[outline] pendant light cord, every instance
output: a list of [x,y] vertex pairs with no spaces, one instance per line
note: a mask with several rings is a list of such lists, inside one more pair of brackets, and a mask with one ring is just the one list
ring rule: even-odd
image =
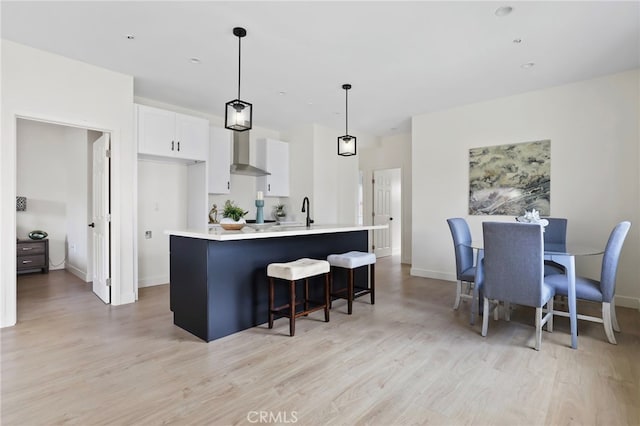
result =
[[237,99],[241,100],[240,93],[240,89],[241,69],[241,37],[238,37],[239,43],[238,67],[238,95]]
[[345,133],[346,135],[350,134],[348,132],[348,89],[345,89],[346,94],[345,99],[346,99],[345,104],[345,108],[346,112],[345,117],[346,118],[345,123]]

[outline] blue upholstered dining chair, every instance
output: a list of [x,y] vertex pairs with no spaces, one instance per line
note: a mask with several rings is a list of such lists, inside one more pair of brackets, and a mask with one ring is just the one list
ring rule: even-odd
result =
[[[629,221],[623,221],[616,226],[611,233],[604,252],[601,270],[601,276],[599,281],[588,278],[576,276],[575,280],[576,298],[602,304],[602,317],[597,317],[582,315],[578,315],[578,319],[586,320],[603,323],[606,336],[611,344],[617,344],[613,330],[620,331],[615,312],[615,305],[614,301],[617,269],[623,244],[631,225]],[[567,275],[552,275],[545,278],[547,282],[553,286],[557,294],[566,296],[568,291]],[[569,316],[566,312],[555,311],[556,315]]]
[[[478,292],[474,284],[475,280],[476,268],[474,265],[474,259],[473,250],[470,245],[471,241],[471,234],[468,224],[464,218],[451,218],[447,220],[452,235],[455,253],[456,267],[456,277],[457,281],[456,294],[453,309],[457,310],[459,306],[461,299],[468,299],[472,300],[471,316],[471,324],[475,323],[475,315],[478,303]],[[466,283],[466,292],[462,290],[463,283]]]
[[[566,247],[567,224],[568,220],[565,218],[555,218],[548,217],[544,218],[550,223],[545,227],[545,231],[543,235],[545,247],[547,246],[554,245],[559,247]],[[562,274],[566,273],[565,268],[561,265],[551,260],[544,260],[544,275]]]
[[[500,300],[507,305],[511,303],[528,306],[536,308],[535,320],[536,332],[535,349],[540,350],[542,327],[547,323],[547,330],[551,333],[553,326],[553,298],[555,291],[553,287],[546,282],[543,273],[543,259],[544,255],[542,229],[540,225],[536,224],[497,222],[483,222],[484,253],[483,268],[480,269],[477,279],[481,283],[484,294],[484,302],[482,336],[486,336],[491,303],[496,310]],[[542,308],[546,303],[548,311],[546,315],[542,317]]]

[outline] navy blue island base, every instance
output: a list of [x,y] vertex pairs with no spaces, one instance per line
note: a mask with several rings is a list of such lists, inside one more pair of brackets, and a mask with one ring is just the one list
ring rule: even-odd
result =
[[[326,259],[329,254],[351,251],[368,251],[368,229],[355,231],[221,241],[175,235],[170,235],[170,307],[174,314],[174,324],[208,342],[268,322],[268,284],[266,274],[267,264],[275,262],[287,262],[302,258]],[[287,286],[277,286],[275,304],[280,307],[288,302]],[[355,272],[356,286],[367,287],[367,268],[361,268]],[[319,280],[317,285],[310,285],[310,299],[322,300],[322,284]],[[343,287],[346,282],[346,274],[337,271],[334,286]],[[271,332],[265,327],[265,333]]]

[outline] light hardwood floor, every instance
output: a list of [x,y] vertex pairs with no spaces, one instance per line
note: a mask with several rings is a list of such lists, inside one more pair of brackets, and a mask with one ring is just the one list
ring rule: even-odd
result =
[[321,311],[296,321],[296,337],[288,337],[288,319],[277,320],[272,331],[263,325],[207,344],[174,325],[168,306],[168,285],[141,289],[138,303],[122,306],[105,306],[91,292],[90,287],[62,270],[18,278],[18,325],[2,330],[1,425],[102,424],[127,425],[211,425],[271,423],[310,425],[384,425],[433,424],[437,425],[640,424],[640,313],[629,309],[617,309],[621,329],[617,346],[607,344],[602,325],[579,321],[579,350],[571,350],[568,319],[556,317],[554,333],[543,333],[541,352],[533,350],[533,310],[517,308],[510,323],[491,320],[487,338],[480,337],[480,320],[474,328],[468,325],[469,304],[464,302],[458,312],[451,309],[455,291],[453,283],[408,276],[409,267],[399,265],[394,257],[378,261],[376,305],[369,305],[367,296],[355,301],[353,316],[346,315],[346,301],[335,301],[330,323],[323,323]]

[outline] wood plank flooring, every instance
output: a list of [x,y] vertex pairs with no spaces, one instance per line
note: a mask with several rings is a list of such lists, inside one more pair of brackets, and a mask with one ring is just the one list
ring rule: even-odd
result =
[[346,300],[335,301],[330,323],[324,323],[322,311],[296,321],[296,337],[288,337],[288,319],[277,320],[272,331],[263,325],[207,344],[174,325],[168,306],[168,286],[142,288],[138,303],[122,306],[105,306],[91,291],[89,286],[63,270],[18,278],[18,325],[1,330],[1,425],[75,425],[226,425],[266,423],[312,425],[393,425],[424,424],[447,425],[528,425],[549,424],[640,425],[640,313],[619,307],[617,316],[622,329],[617,346],[607,344],[602,325],[579,321],[579,350],[570,350],[569,319],[556,317],[554,333],[543,333],[541,352],[533,350],[533,311],[521,307],[512,313],[512,322],[490,320],[487,338],[480,337],[480,320],[474,328],[468,325],[469,303],[462,303],[458,312],[451,309],[455,291],[453,283],[409,276],[409,268],[391,257],[378,260],[376,305],[370,305],[366,296],[354,301],[354,314],[346,316]]

